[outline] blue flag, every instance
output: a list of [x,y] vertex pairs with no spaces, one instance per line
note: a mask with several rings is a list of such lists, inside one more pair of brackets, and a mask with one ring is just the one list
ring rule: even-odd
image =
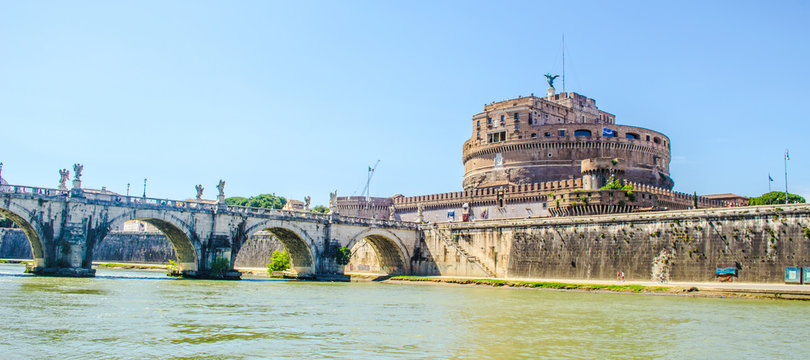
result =
[[603,128],[602,136],[605,137],[615,137],[615,133],[614,130],[607,128]]

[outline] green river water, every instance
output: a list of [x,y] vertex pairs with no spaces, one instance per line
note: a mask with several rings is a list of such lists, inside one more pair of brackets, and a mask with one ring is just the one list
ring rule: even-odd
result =
[[240,281],[206,281],[169,279],[162,272],[99,269],[95,279],[54,278],[23,275],[23,265],[0,264],[0,356],[4,359],[38,359],[249,358],[432,359],[441,358],[460,359],[555,358],[810,359],[810,302],[724,298],[720,299],[669,296],[545,291],[536,290],[373,283],[326,283],[247,279]]

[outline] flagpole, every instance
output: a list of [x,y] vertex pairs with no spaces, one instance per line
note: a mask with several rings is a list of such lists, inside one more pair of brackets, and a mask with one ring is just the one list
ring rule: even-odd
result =
[[769,193],[772,192],[771,187],[772,178],[769,173],[768,175],[769,179],[768,185],[769,191],[768,191]]
[[785,150],[785,204],[787,204],[788,203],[787,198],[788,193],[787,190],[787,161],[790,160],[790,155],[788,154],[788,150]]

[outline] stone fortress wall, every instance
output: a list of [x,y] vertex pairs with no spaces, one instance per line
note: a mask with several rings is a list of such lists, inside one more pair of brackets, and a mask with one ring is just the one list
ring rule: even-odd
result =
[[786,266],[810,266],[810,204],[792,204],[716,209],[697,209],[677,211],[536,219],[523,219],[423,225],[424,241],[436,268],[445,276],[492,276],[514,278],[573,279],[616,279],[617,272],[624,272],[629,280],[715,281],[717,268],[735,267],[739,273],[736,281],[756,283],[783,283]]

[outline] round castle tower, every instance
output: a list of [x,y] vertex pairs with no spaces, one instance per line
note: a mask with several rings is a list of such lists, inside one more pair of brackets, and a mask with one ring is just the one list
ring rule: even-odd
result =
[[465,190],[573,179],[582,177],[582,160],[602,158],[620,159],[623,170],[622,178],[634,182],[672,190],[674,184],[669,175],[670,149],[669,138],[662,133],[638,127],[615,124],[615,116],[598,109],[594,100],[573,92],[556,94],[550,88],[547,97],[530,96],[496,102],[486,105],[484,111],[472,117],[472,137],[463,144],[463,160],[465,171],[463,186]]

